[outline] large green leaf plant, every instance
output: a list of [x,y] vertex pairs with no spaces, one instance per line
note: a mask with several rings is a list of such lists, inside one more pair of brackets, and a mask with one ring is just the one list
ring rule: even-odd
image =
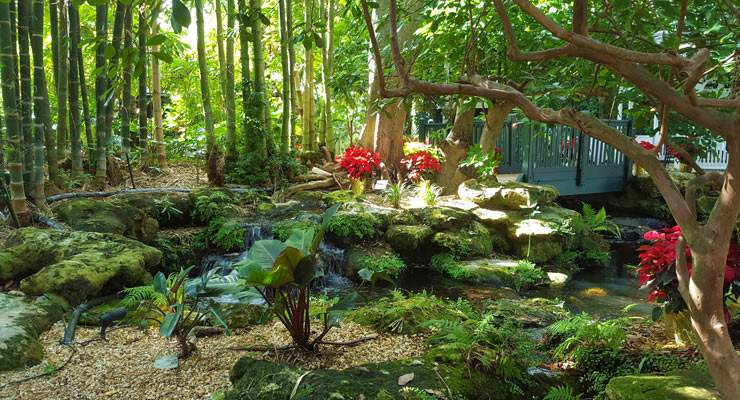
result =
[[255,286],[274,314],[286,328],[290,334],[295,346],[310,351],[316,351],[326,334],[333,328],[338,326],[345,312],[351,308],[357,297],[354,292],[341,299],[320,316],[324,327],[315,337],[311,337],[310,297],[312,282],[324,274],[317,264],[317,252],[328,224],[340,205],[336,205],[324,212],[322,224],[315,228],[294,230],[285,242],[277,240],[261,240],[254,243],[250,249],[247,257],[235,266],[241,278],[245,279],[248,284]]

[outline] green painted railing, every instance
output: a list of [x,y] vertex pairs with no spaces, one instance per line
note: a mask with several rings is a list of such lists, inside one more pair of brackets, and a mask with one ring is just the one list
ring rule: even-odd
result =
[[[504,125],[497,141],[497,146],[503,150],[503,158],[499,169],[501,173],[522,173],[522,181],[552,185],[560,190],[562,195],[571,195],[623,191],[629,178],[630,163],[623,154],[605,143],[587,136],[577,130],[563,125],[516,121],[510,117]],[[443,140],[450,128],[450,124],[444,123],[419,121],[418,128],[419,140],[434,144]],[[604,120],[604,122],[628,136],[632,135],[632,120]],[[473,144],[480,142],[484,121],[476,119],[473,125]]]

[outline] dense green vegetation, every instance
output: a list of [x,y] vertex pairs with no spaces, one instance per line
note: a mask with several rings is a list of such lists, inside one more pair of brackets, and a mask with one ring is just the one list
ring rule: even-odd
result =
[[[0,0],[0,350],[0,391],[11,390],[10,398],[75,395],[134,398],[293,399],[336,398],[617,400],[670,397],[687,387],[708,399],[740,397],[740,363],[737,340],[740,291],[740,189],[735,179],[740,151],[740,7],[734,2],[465,0]],[[141,381],[119,382],[141,374],[141,358],[157,369],[174,369],[186,362],[188,378],[165,390]],[[617,165],[620,169],[592,194],[586,182],[590,175]],[[57,338],[62,329],[69,356],[63,363]],[[565,199],[567,184],[588,196]],[[75,375],[91,375],[83,389]],[[80,359],[95,358],[95,371]],[[697,162],[722,155],[718,163]],[[39,371],[8,372],[28,366]],[[112,375],[110,387],[97,386]],[[533,170],[547,170],[541,181]]]

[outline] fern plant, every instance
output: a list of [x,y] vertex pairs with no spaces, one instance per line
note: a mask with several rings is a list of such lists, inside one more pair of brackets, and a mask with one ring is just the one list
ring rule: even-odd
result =
[[548,392],[542,400],[580,400],[582,395],[576,394],[572,388],[568,386],[562,385],[550,388]]
[[448,320],[429,320],[421,325],[425,327],[433,327],[437,332],[429,339],[433,347],[429,354],[434,359],[450,362],[463,362],[470,368],[475,368],[486,373],[492,374],[508,383],[512,395],[523,395],[522,385],[527,382],[526,368],[534,362],[534,343],[529,335],[517,326],[508,321],[501,321],[496,315],[486,313],[479,318],[472,318],[463,322]]
[[621,232],[618,225],[612,221],[608,219],[605,208],[603,206],[598,212],[590,205],[586,203],[582,203],[582,216],[573,219],[577,229],[588,230],[599,233],[607,233],[621,239]]
[[627,339],[626,328],[629,323],[629,318],[620,318],[603,321],[594,321],[586,312],[581,314],[559,321],[547,327],[546,331],[555,341],[559,343],[555,349],[555,356],[564,360],[570,359],[578,363],[590,348],[598,347],[617,351]]

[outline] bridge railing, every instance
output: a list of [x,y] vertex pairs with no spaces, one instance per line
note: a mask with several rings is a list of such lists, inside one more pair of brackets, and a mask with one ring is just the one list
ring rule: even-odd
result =
[[[529,121],[519,122],[510,117],[503,126],[496,145],[503,150],[502,162],[499,168],[501,173],[523,173],[523,179],[527,182],[553,184],[563,195],[619,191],[623,189],[629,177],[630,163],[620,152],[603,142],[589,137],[576,129],[557,124],[547,124]],[[436,123],[419,124],[419,139],[431,144],[438,144],[446,135],[451,126],[446,123]],[[632,134],[632,120],[605,120],[603,121],[628,136]],[[473,144],[480,143],[484,121],[476,119],[473,124]]]

